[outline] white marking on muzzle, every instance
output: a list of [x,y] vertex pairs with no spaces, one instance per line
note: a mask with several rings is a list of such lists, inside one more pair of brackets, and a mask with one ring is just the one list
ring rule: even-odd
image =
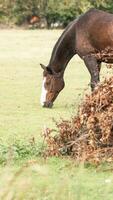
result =
[[46,78],[47,77],[44,77],[42,85],[42,90],[40,102],[43,107],[45,102],[46,102],[46,98],[47,90],[46,91],[44,84],[45,86]]

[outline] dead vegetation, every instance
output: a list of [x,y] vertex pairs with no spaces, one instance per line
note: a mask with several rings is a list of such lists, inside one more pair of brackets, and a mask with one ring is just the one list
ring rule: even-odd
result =
[[[57,156],[68,155],[74,158],[77,162],[84,161],[98,163],[106,161],[109,162],[113,161],[113,76],[107,80],[105,79],[103,83],[99,85],[91,95],[86,95],[86,96],[82,104],[79,108],[78,114],[71,119],[66,121],[67,120],[62,120],[58,123],[56,123],[56,130],[52,130],[48,128],[44,131],[44,135],[47,145],[46,156]],[[57,132],[57,134],[54,133]]]

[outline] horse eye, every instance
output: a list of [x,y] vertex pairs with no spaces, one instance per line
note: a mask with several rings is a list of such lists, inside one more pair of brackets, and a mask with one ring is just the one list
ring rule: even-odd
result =
[[46,82],[47,87],[50,83],[51,82]]

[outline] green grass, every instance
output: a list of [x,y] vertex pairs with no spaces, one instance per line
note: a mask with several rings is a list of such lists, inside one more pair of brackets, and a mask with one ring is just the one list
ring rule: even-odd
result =
[[53,123],[51,119],[54,117],[58,119],[61,117],[68,118],[73,115],[77,108],[80,100],[84,93],[84,89],[88,89],[88,84],[90,79],[89,74],[81,59],[74,57],[69,64],[66,70],[65,75],[65,81],[66,85],[64,89],[60,94],[55,103],[53,109],[43,109],[40,105],[40,100],[42,80],[42,70],[40,66],[40,63],[48,64],[50,57],[52,49],[57,39],[62,31],[33,31],[8,30],[4,31],[1,31],[0,36],[0,112],[0,137],[6,140],[11,141],[16,138],[29,137],[34,136],[38,137],[45,126],[51,126]]
[[82,165],[78,167],[70,160],[60,159],[56,158],[52,158],[47,161],[41,160],[36,161],[38,162],[32,161],[27,164],[20,167],[17,165],[11,167],[6,166],[0,175],[1,179],[0,180],[0,199],[4,200],[8,199],[8,200],[12,199],[21,200],[58,200],[56,199],[63,200],[102,200],[100,199],[107,200],[113,200],[113,175],[110,171],[104,172],[102,171],[103,167],[97,168],[86,168]]
[[61,31],[1,31],[0,44],[0,93],[1,91],[0,100],[1,103],[0,108],[0,126],[1,128],[0,133],[0,137],[6,139],[11,140],[18,137],[24,137],[39,136],[44,126],[52,125],[52,118],[69,117],[73,112],[78,103],[79,98],[78,94],[82,94],[84,89],[87,88],[89,74],[87,73],[87,69],[83,66],[81,61],[77,58],[72,60],[70,64],[66,70],[65,77],[66,87],[61,93],[56,101],[53,109],[51,110],[41,108],[40,103],[40,99],[42,79],[42,70],[39,64],[41,62],[45,64],[49,64],[48,63],[53,46],[58,37],[61,33]]
[[[48,64],[53,46],[60,35],[62,31],[54,30],[55,31],[41,30],[30,31],[18,30],[1,30],[0,33],[0,142],[3,146],[1,148],[3,152],[0,152],[1,156],[4,155],[7,162],[5,167],[1,166],[0,173],[0,199],[33,200],[90,200],[113,199],[113,176],[111,172],[96,172],[96,168],[76,167],[74,161],[64,159],[52,158],[46,161],[41,158],[37,158],[37,153],[31,150],[31,154],[29,153],[29,157],[25,156],[26,152],[29,152],[29,147],[27,142],[34,138],[39,142],[43,141],[41,135],[45,126],[54,127],[53,118],[58,120],[62,117],[66,119],[69,118],[76,113],[78,106],[86,91],[89,92],[89,88],[88,84],[90,80],[89,74],[82,60],[76,56],[71,61],[66,69],[65,76],[65,80],[66,86],[55,102],[53,109],[45,109],[40,106],[40,99],[42,80],[42,70],[39,63]],[[17,160],[13,162],[13,156],[19,156],[12,155],[12,149],[9,149],[9,154],[5,154],[7,150],[12,144],[16,144],[12,147],[20,151],[21,156]],[[33,159],[37,160],[37,164],[34,163],[30,166],[26,167],[22,167],[24,162],[29,159]],[[109,75],[104,65],[101,74],[101,79],[105,74]],[[18,153],[15,149],[13,153]]]

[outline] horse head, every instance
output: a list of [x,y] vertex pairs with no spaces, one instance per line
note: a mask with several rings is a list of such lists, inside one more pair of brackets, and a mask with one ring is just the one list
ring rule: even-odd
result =
[[41,66],[43,70],[43,79],[42,88],[41,101],[41,105],[44,107],[51,108],[53,105],[53,103],[62,89],[63,89],[65,84],[64,85],[63,72],[60,72],[56,73],[52,68],[44,66],[42,63]]

